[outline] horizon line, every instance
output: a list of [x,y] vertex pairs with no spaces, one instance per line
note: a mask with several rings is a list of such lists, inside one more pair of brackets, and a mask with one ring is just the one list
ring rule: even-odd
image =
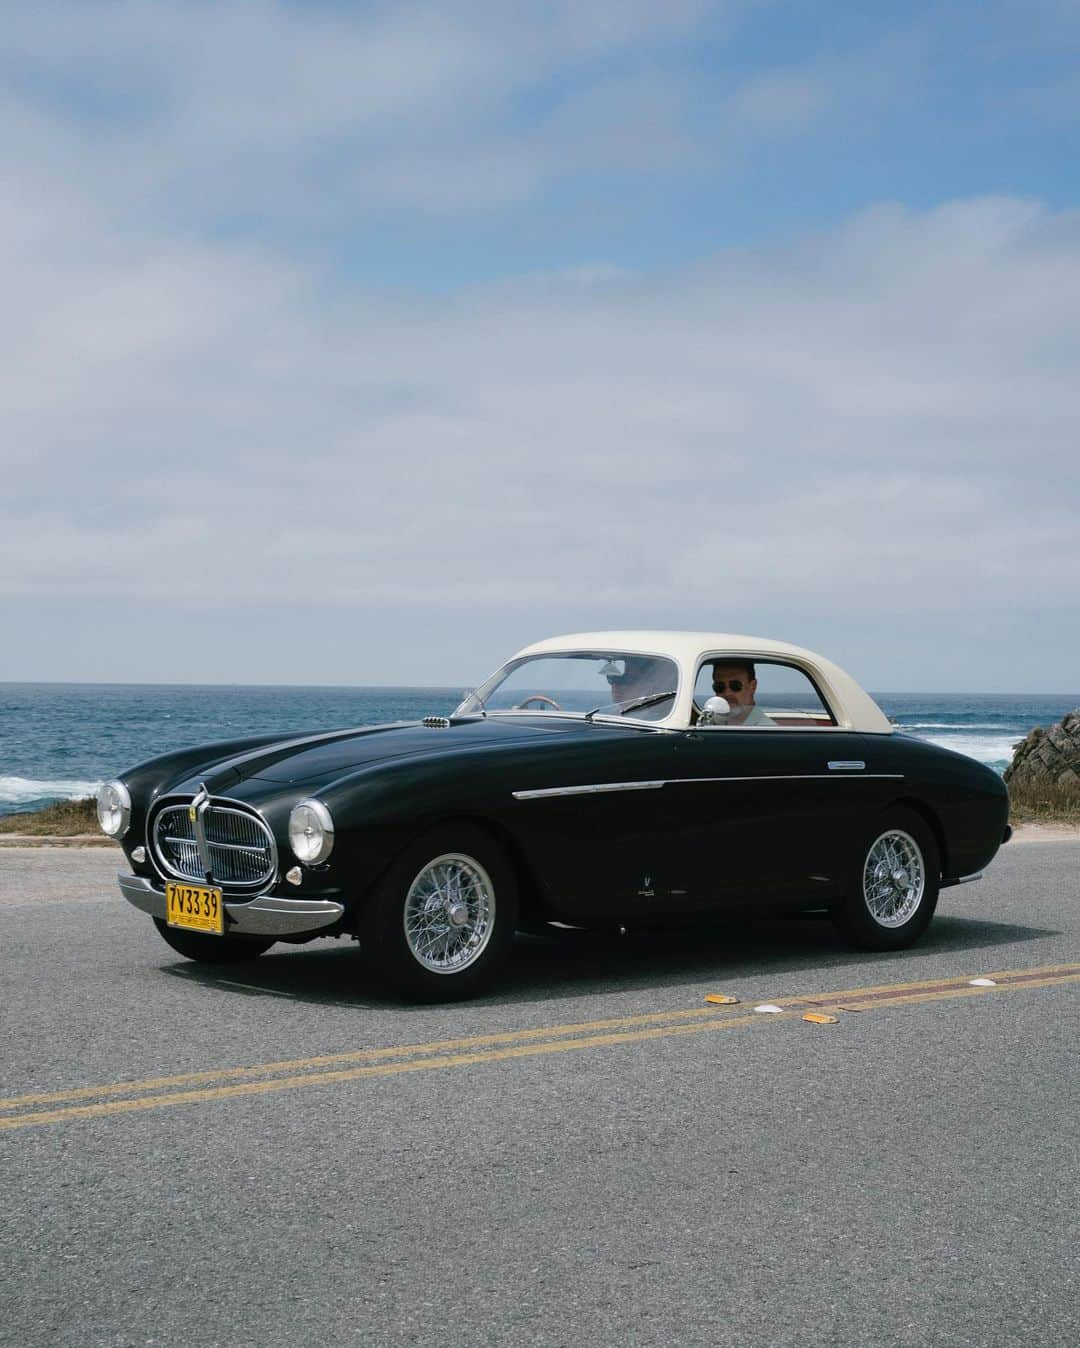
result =
[[[476,685],[452,681],[436,685],[390,683],[361,684],[271,682],[265,683],[245,682],[202,683],[190,681],[175,682],[157,681],[0,679],[0,688],[17,686],[87,688],[187,688],[226,689],[329,689],[343,691],[367,691],[406,690],[420,692],[464,691]],[[1043,691],[1008,689],[887,689],[867,690],[873,696],[985,696],[1029,698],[1033,697],[1080,698],[1080,690],[1066,691],[1049,690]]]

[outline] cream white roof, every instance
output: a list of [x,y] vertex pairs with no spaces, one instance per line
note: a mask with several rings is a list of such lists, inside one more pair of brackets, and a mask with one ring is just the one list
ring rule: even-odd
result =
[[615,650],[636,654],[665,656],[676,662],[680,672],[680,690],[671,714],[662,721],[649,724],[675,727],[689,725],[694,682],[701,660],[718,655],[740,656],[754,660],[778,660],[809,672],[833,710],[840,727],[866,733],[891,733],[893,728],[887,717],[855,680],[837,665],[812,651],[784,642],[742,634],[653,630],[579,632],[550,638],[529,645],[518,652],[514,658],[577,650]]

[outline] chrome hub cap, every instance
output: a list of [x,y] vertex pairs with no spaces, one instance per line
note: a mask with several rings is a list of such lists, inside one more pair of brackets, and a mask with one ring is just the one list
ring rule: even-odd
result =
[[491,879],[479,862],[465,854],[444,854],[427,863],[412,882],[404,904],[404,934],[411,954],[425,969],[442,974],[458,973],[476,961],[485,949],[493,931],[495,912],[495,892]]
[[925,888],[925,874],[921,852],[915,840],[906,832],[895,828],[880,835],[870,847],[863,869],[863,896],[868,910],[878,925],[890,928],[900,927],[910,920],[921,904]]

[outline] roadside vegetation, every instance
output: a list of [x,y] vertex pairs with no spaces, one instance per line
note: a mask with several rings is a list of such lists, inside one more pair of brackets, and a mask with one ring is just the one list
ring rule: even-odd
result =
[[1065,823],[1080,826],[1080,786],[1068,787],[1050,783],[1037,785],[1010,784],[1010,819],[1012,823]]
[[37,811],[0,816],[0,833],[34,836],[68,836],[100,833],[97,817],[95,800],[92,796],[78,799],[55,802]]

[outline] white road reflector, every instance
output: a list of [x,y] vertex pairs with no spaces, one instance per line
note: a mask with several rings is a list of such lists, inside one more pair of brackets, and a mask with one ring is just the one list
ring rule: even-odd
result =
[[997,986],[995,980],[983,977],[968,980],[971,986],[982,987],[988,987]]
[[802,1020],[815,1024],[825,1025],[838,1023],[838,1017],[816,1012],[809,1012],[802,1016]]
[[739,1000],[737,997],[725,994],[707,994],[704,999],[706,1003],[718,1005],[729,1005],[738,1004]]
[[782,1008],[777,1005],[767,1003],[758,1005],[753,1008],[755,1012],[773,1014],[782,1013]]

